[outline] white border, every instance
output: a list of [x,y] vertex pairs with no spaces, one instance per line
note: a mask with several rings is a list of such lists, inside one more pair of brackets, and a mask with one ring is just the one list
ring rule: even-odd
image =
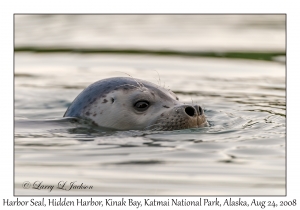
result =
[[[4,197],[6,199],[17,200],[13,195],[13,64],[13,14],[16,13],[124,13],[287,13],[287,69],[288,67],[287,76],[287,106],[287,135],[288,163],[287,197],[259,197],[260,200],[291,200],[297,198],[300,203],[299,194],[299,143],[300,139],[298,131],[299,129],[300,103],[297,103],[300,95],[299,78],[299,34],[300,18],[297,1],[264,1],[260,0],[244,1],[237,0],[233,1],[175,1],[163,1],[153,0],[148,2],[135,0],[135,1],[130,0],[124,1],[120,0],[102,1],[97,0],[80,2],[55,0],[51,1],[39,1],[3,0],[0,7],[1,13],[1,17],[0,21],[1,25],[1,77],[1,95],[2,119],[1,123],[2,131],[1,161],[1,204],[2,207]],[[30,198],[23,197],[19,199],[29,200]],[[75,200],[75,197],[69,197],[70,200]],[[245,200],[252,200],[246,197]],[[220,207],[213,207],[212,210]],[[105,199],[99,197],[96,199]]]

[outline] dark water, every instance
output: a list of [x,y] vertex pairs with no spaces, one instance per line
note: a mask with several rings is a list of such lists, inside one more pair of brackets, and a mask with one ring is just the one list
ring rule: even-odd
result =
[[[73,195],[262,195],[285,195],[285,168],[286,104],[285,66],[280,57],[270,61],[170,56],[113,54],[39,53],[19,53],[15,53],[15,195],[50,195],[62,194]],[[87,86],[93,82],[104,78],[116,76],[127,76],[122,72],[158,84],[158,71],[162,84],[175,92],[181,101],[203,105],[210,126],[205,128],[162,132],[144,131],[109,131],[85,125],[62,117],[67,108],[75,97]],[[135,37],[142,33],[138,40],[132,38],[128,45],[147,48],[154,45],[146,41],[145,33],[151,31],[158,36],[155,40],[160,47],[166,38],[165,30],[175,30],[180,18],[171,24],[174,19],[155,20],[151,17],[139,20],[129,16],[118,23],[116,17],[109,19],[110,25],[103,20],[97,27],[90,27],[96,19],[87,17],[75,19],[62,17],[56,22],[56,16],[34,18],[30,17],[16,19],[16,46],[44,46],[55,43],[59,46],[65,39],[67,47],[74,45],[72,39],[84,39],[81,35],[85,32],[87,45],[95,41],[88,38],[107,39],[107,43],[111,48],[115,48],[115,40],[126,43],[118,33],[124,32],[129,37]],[[277,17],[271,18],[243,17],[239,20],[228,16],[219,30],[225,34],[236,34],[235,27],[244,27],[246,31],[257,31],[257,36],[266,37],[269,32],[275,34],[267,41],[277,50],[284,49],[284,42],[279,42],[283,29],[281,19]],[[24,189],[21,184],[25,181],[33,182],[38,181],[46,185],[56,185],[61,181],[81,183],[94,186],[92,190],[76,190],[66,191],[57,189],[49,190]],[[196,19],[183,20],[186,29],[180,37],[190,36],[192,29],[196,34],[199,30],[192,27],[194,21],[207,22]],[[179,45],[174,44],[176,40],[183,45],[192,47],[190,41],[185,42],[176,36],[171,36],[167,48],[176,49]],[[217,29],[207,23],[206,40]],[[79,33],[69,40],[63,30]],[[51,34],[54,28],[59,29],[58,37],[50,40]],[[272,50],[266,44],[256,48],[253,39],[252,48]],[[85,31],[78,30],[88,20],[94,20],[88,24]],[[46,29],[35,32],[31,31],[37,24]],[[221,24],[217,18],[206,18],[208,22]],[[96,31],[101,29],[105,34],[97,38]],[[205,43],[200,41],[193,46],[198,49]],[[26,34],[35,34],[36,39],[29,39]],[[141,30],[137,30],[142,23],[147,23]],[[79,23],[71,27],[68,21]],[[44,21],[49,21],[48,25],[41,25]],[[230,50],[230,44],[222,48]],[[126,27],[124,21],[133,25]],[[166,29],[157,26],[168,25]]]

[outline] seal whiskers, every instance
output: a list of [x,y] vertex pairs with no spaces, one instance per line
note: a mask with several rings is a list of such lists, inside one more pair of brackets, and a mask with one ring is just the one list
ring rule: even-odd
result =
[[129,74],[125,72],[119,71],[120,72],[125,74],[131,77],[138,85],[141,89],[139,90],[144,91],[142,89],[146,87],[143,85],[144,84],[139,82]]
[[125,84],[121,85],[114,87],[116,88],[124,86],[131,86],[136,88],[142,91],[140,88],[140,86],[137,86],[129,84]]

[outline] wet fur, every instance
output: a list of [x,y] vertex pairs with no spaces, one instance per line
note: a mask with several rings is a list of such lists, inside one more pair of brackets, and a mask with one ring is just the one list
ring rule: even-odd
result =
[[[121,130],[176,130],[197,127],[201,127],[207,124],[205,115],[189,116],[184,111],[186,107],[192,105],[186,105],[179,102],[178,97],[171,91],[146,81],[127,77],[115,77],[101,80],[90,85],[77,96],[65,113],[63,117],[76,117],[91,120],[94,124],[99,126]],[[143,113],[136,112],[133,108],[134,102],[140,98],[150,102],[149,108]]]

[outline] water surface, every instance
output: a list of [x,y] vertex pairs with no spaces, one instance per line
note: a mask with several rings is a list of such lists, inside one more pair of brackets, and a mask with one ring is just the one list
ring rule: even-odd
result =
[[[71,194],[108,195],[285,195],[285,139],[286,133],[285,70],[284,65],[274,62],[217,59],[140,56],[49,54],[16,53],[15,86],[15,195],[29,194],[40,195]],[[114,76],[124,76],[123,71],[137,78],[146,79],[158,85],[159,81],[156,71],[160,74],[160,84],[171,89],[186,103],[197,103],[203,106],[210,125],[205,128],[163,132],[141,131],[105,131],[61,118],[67,108],[75,97],[87,86],[97,80]],[[44,184],[56,184],[62,180],[70,182],[75,181],[94,186],[93,190],[80,190],[64,191],[56,189],[50,192],[46,190],[22,189],[22,182],[27,181],[32,183],[37,180],[42,180]]]

